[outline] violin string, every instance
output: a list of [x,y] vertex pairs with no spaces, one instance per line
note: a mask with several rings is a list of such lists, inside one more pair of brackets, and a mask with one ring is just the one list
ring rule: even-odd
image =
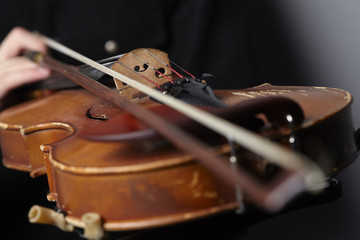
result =
[[164,92],[163,88],[158,84],[150,79],[141,74],[137,72],[133,69],[126,65],[120,62],[119,63],[119,60],[115,62],[121,65],[134,73],[141,77],[147,81],[151,83],[155,86],[160,90],[163,92]]
[[169,59],[170,62],[177,67],[187,74],[194,79],[196,79],[195,76],[190,73],[180,66],[171,60]]
[[154,68],[152,69],[162,77],[166,78],[168,80],[173,84],[175,84],[173,80],[164,74],[159,71],[159,70],[154,67],[149,63],[144,60],[143,59],[132,52],[130,52],[132,55],[140,61],[144,63],[145,64],[146,64],[152,68]]
[[170,66],[163,61],[162,60],[152,53],[146,48],[145,49],[146,51],[156,59],[166,66],[167,67],[179,77],[182,78],[184,78],[181,74],[176,71]]

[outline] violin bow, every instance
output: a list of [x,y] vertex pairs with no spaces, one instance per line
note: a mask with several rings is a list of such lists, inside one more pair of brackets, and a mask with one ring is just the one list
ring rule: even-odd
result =
[[315,191],[325,186],[325,176],[320,167],[305,156],[239,126],[158,91],[142,84],[128,77],[102,65],[43,35],[37,34],[42,41],[49,47],[120,80],[149,96],[178,111],[218,133],[230,141],[235,142],[253,152],[265,158],[270,162],[287,170],[275,179],[270,186],[264,186],[240,167],[236,170],[236,174],[232,174],[228,159],[216,155],[211,148],[163,119],[140,106],[125,99],[116,92],[84,75],[77,71],[71,66],[58,61],[49,56],[37,53],[30,54],[29,58],[40,64],[43,64],[65,76],[95,94],[113,103],[133,115],[141,121],[154,129],[180,149],[194,157],[229,184],[238,185],[254,202],[268,210],[273,211],[280,209],[292,197],[305,189]]

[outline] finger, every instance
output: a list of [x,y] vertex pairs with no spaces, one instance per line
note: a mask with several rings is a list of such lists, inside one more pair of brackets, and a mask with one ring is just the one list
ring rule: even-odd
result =
[[24,79],[27,83],[34,82],[49,76],[50,75],[50,71],[48,69],[40,67],[36,67],[38,68],[29,69],[22,71],[9,74],[3,77],[2,81],[3,87],[0,88],[0,98],[2,98],[8,91],[12,89],[20,86],[24,84]]
[[28,64],[30,65],[26,65],[18,66],[20,67],[13,69],[16,71],[6,71],[6,73],[2,73],[0,77],[2,87],[0,88],[1,92],[1,93],[5,93],[11,89],[22,85],[25,83],[30,83],[44,78],[49,76],[50,75],[50,71],[49,69],[40,67],[35,64],[36,65],[34,65]]
[[33,68],[37,67],[39,65],[32,61],[31,61],[25,57],[14,57],[2,62],[0,62],[0,80],[2,75],[6,75],[8,71],[9,72],[12,72],[17,70],[20,71],[20,69]]
[[20,54],[24,50],[29,50],[42,52],[46,52],[47,48],[45,44],[35,35],[24,29],[20,27],[16,27],[7,35],[3,41],[0,46],[0,61],[2,61],[16,56]]

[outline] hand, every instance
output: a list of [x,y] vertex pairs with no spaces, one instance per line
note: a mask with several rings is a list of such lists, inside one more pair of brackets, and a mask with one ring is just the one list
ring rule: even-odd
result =
[[29,50],[43,52],[47,52],[47,47],[37,36],[22,28],[16,27],[8,34],[0,45],[0,98],[4,96],[9,90],[27,83],[30,83],[47,77],[50,73],[49,69],[42,67],[26,58],[18,55],[24,50]]

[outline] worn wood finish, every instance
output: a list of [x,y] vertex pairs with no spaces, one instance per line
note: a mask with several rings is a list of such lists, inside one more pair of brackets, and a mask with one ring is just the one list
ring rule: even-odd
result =
[[[104,228],[111,231],[120,230],[139,229],[165,225],[211,215],[238,207],[235,197],[234,189],[189,156],[162,142],[145,142],[141,144],[94,142],[79,138],[74,138],[81,129],[90,127],[99,128],[108,121],[99,119],[109,119],[125,112],[84,90],[68,90],[37,100],[19,105],[4,111],[0,114],[1,140],[4,157],[4,164],[8,167],[30,171],[33,176],[48,173],[50,191],[49,200],[56,201],[58,207],[67,213],[67,221],[82,228],[81,216],[88,212],[98,212],[104,220]],[[351,97],[346,91],[327,88],[295,87],[276,87],[268,84],[245,90],[220,90],[215,93],[230,106],[253,98],[277,95],[288,97],[298,102],[304,111],[305,119],[298,132],[301,149],[324,169],[329,176],[350,163],[357,150],[354,142],[350,108]],[[314,150],[307,146],[315,144],[322,146]],[[288,138],[286,134],[276,141],[283,142]],[[9,139],[16,141],[17,145],[9,143]],[[40,121],[45,116],[49,118],[45,121]],[[219,148],[219,152],[227,150]],[[145,106],[154,103],[147,102]],[[247,196],[247,201],[253,200]]]

